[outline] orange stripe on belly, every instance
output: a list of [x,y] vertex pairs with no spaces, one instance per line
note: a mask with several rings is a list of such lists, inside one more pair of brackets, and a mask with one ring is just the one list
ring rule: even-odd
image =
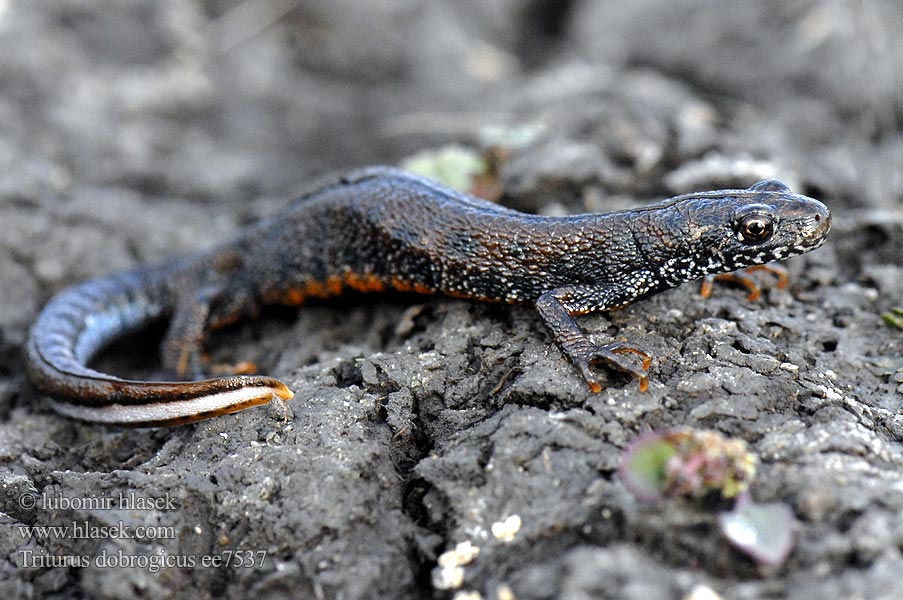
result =
[[[337,296],[347,289],[364,293],[382,292],[388,290],[409,293],[434,294],[440,291],[419,282],[413,282],[394,275],[386,279],[371,273],[358,273],[349,271],[340,275],[329,276],[325,281],[309,281],[299,286],[273,293],[264,298],[265,302],[294,306],[299,305],[312,298],[322,299]],[[502,302],[513,303],[517,301],[492,298],[454,290],[443,290],[442,293],[449,296],[487,302]]]
[[423,294],[431,294],[436,292],[436,290],[418,282],[412,282],[404,280],[394,275],[390,280],[390,285],[392,289],[402,292],[411,292]]
[[341,295],[346,289],[364,293],[380,292],[390,289],[401,291],[411,291],[421,293],[431,293],[435,290],[421,284],[413,284],[394,277],[387,282],[371,272],[362,274],[349,271],[340,276],[336,275],[328,277],[325,281],[309,281],[299,286],[279,291],[264,299],[267,303],[275,303],[293,306],[299,305],[312,298],[322,299]]
[[322,299],[337,296],[347,289],[364,293],[382,292],[388,290],[406,293],[431,294],[441,293],[451,297],[494,303],[499,302],[513,304],[518,300],[493,298],[456,290],[438,290],[419,282],[413,282],[394,275],[386,279],[371,273],[360,273],[348,271],[339,276],[334,274],[323,281],[309,281],[299,286],[283,290],[276,290],[264,297],[264,303],[297,306],[312,298]]
[[344,273],[343,282],[346,287],[359,292],[380,292],[385,290],[386,286],[384,282],[374,274],[359,274],[352,272]]

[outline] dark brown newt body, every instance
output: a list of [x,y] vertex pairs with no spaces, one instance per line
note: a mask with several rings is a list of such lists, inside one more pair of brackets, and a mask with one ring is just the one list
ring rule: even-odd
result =
[[[791,193],[781,182],[764,181],[746,190],[725,190],[684,195],[636,210],[562,217],[528,215],[473,198],[396,169],[376,168],[361,170],[296,201],[280,213],[243,231],[236,240],[204,253],[87,282],[64,291],[50,302],[34,325],[28,347],[28,369],[37,387],[52,397],[59,412],[87,420],[125,424],[172,424],[202,419],[293,395],[282,382],[262,376],[236,376],[190,382],[146,382],[122,380],[87,368],[90,357],[111,340],[156,318],[170,318],[171,324],[163,346],[163,364],[180,375],[202,376],[201,348],[209,329],[255,313],[266,304],[299,304],[312,297],[331,297],[349,289],[367,292],[391,289],[500,302],[533,302],[558,343],[594,390],[601,389],[589,365],[603,361],[637,376],[644,388],[650,359],[643,351],[624,343],[593,345],[576,324],[571,315],[615,309],[654,293],[701,277],[759,265],[812,250],[822,244],[830,227],[830,214],[820,202]],[[640,355],[641,361],[626,359],[624,354]]]

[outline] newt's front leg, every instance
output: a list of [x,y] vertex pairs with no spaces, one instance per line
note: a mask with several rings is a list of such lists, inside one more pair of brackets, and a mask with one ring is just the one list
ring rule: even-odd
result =
[[[539,297],[535,305],[557,344],[579,370],[591,390],[597,393],[603,389],[591,369],[591,365],[603,362],[638,378],[640,391],[648,389],[648,371],[652,358],[645,350],[630,344],[617,341],[602,345],[594,344],[573,319],[572,315],[616,309],[628,304],[635,289],[624,286],[569,286],[549,291]],[[625,355],[640,356],[640,364],[627,359]]]
[[745,269],[727,273],[706,275],[703,279],[699,294],[704,298],[708,298],[712,293],[714,282],[721,281],[736,283],[744,287],[748,291],[747,300],[756,301],[760,298],[762,291],[762,286],[757,279],[749,274],[756,271],[763,271],[774,275],[776,279],[776,288],[781,289],[788,287],[790,279],[788,272],[784,267],[776,264],[753,265]]

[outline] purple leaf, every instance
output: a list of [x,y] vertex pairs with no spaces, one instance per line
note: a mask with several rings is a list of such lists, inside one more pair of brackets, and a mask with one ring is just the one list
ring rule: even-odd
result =
[[740,497],[733,510],[719,514],[719,524],[723,533],[732,544],[761,564],[778,567],[783,564],[794,545],[797,523],[790,507],[783,503],[755,504],[745,495]]

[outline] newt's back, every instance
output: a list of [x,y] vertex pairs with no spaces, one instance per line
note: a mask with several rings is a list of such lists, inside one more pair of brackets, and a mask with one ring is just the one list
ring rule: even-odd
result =
[[[387,289],[445,294],[488,301],[513,302],[534,300],[549,288],[582,278],[575,263],[593,263],[597,274],[606,264],[604,256],[593,258],[592,253],[606,252],[606,246],[633,244],[629,229],[608,226],[603,240],[600,220],[617,221],[616,215],[590,215],[556,218],[525,214],[445,188],[433,182],[394,168],[367,169],[296,203],[260,227],[254,236],[253,271],[261,275],[259,286],[265,298],[276,300],[292,297],[300,301],[309,296],[333,296],[348,288],[364,291]],[[612,267],[618,271],[631,266],[626,260]]]

